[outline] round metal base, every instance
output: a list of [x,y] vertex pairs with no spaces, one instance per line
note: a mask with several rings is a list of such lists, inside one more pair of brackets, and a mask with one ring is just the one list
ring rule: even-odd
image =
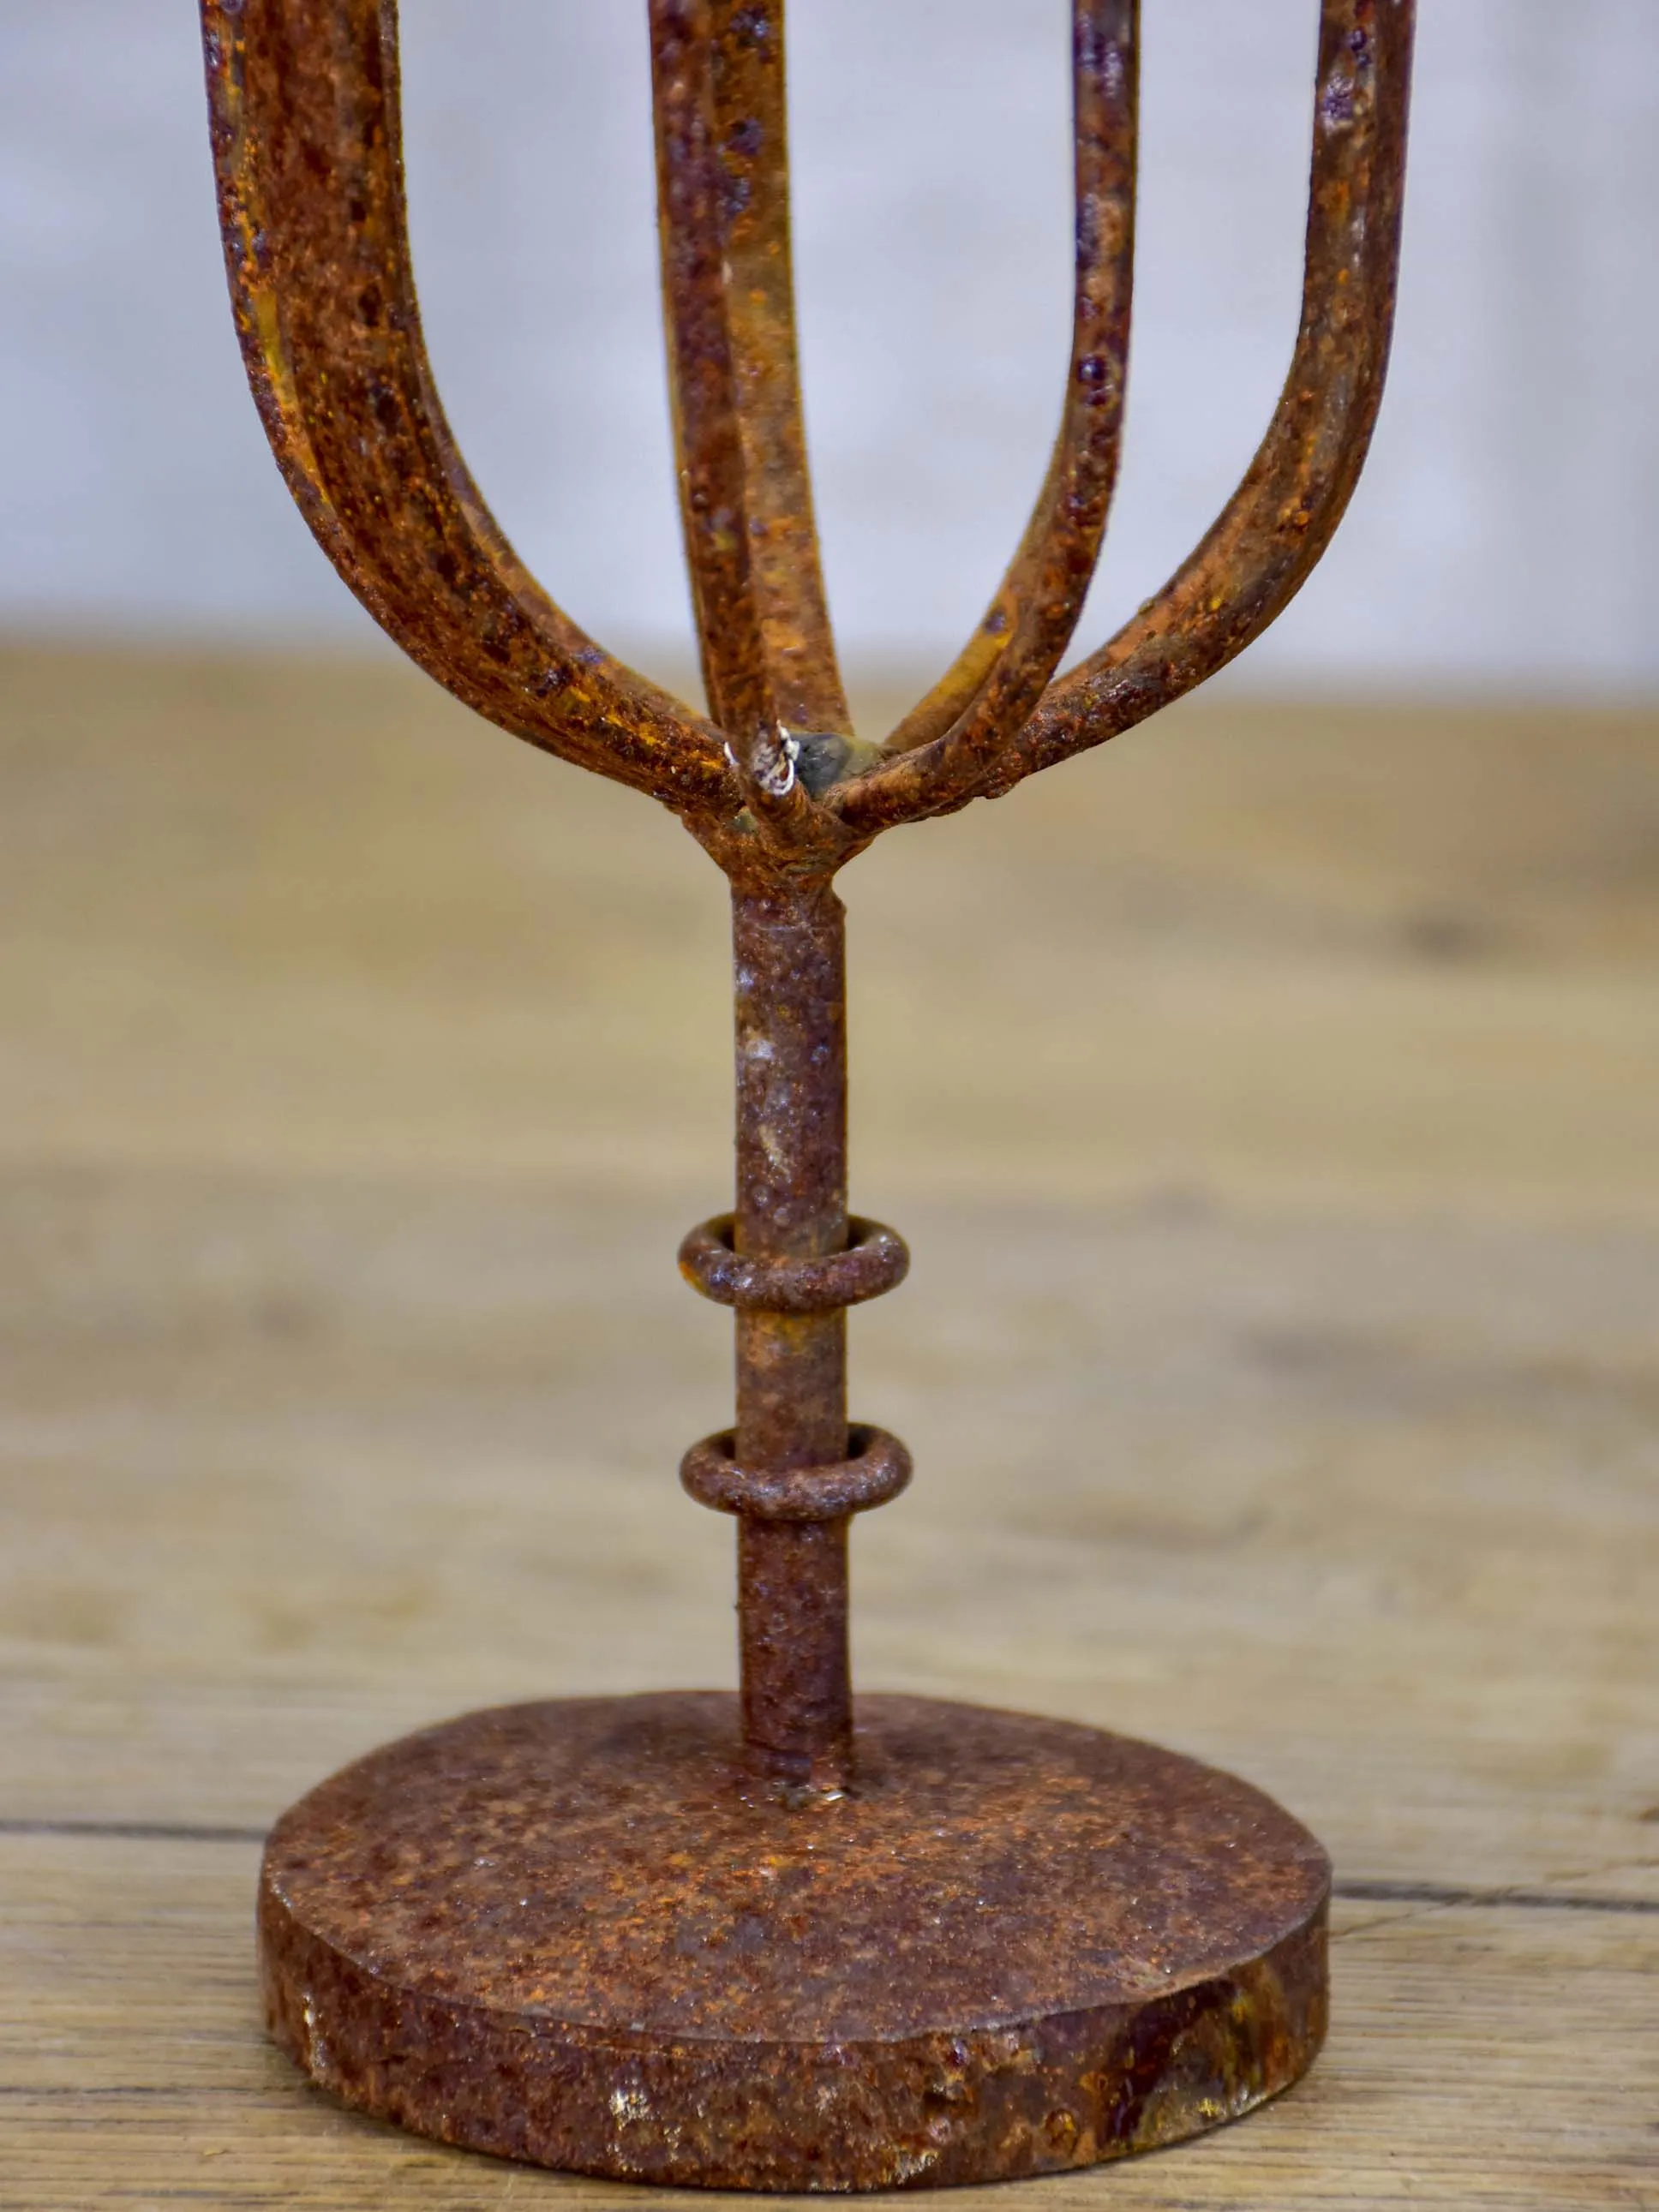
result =
[[1055,1721],[898,1696],[859,1701],[857,1791],[830,1800],[792,1795],[744,1771],[733,1697],[686,1692],[525,1705],[474,1714],[386,1747],[317,1788],[277,1822],[262,1869],[259,1947],[272,2032],[312,2078],[349,2104],[449,2143],[627,2180],[789,2191],[975,2182],[1073,2167],[1171,2142],[1235,2117],[1287,2086],[1311,2063],[1325,2031],[1328,1860],[1315,1838],[1262,1794],[1230,1776],[1144,1743]]

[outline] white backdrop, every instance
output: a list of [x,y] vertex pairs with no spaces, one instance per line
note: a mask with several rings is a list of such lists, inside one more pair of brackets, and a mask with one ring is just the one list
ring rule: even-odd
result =
[[[1659,0],[1423,0],[1405,276],[1394,374],[1368,477],[1319,577],[1251,659],[1257,684],[1659,690]],[[1042,469],[1065,360],[1068,252],[1065,0],[792,0],[799,268],[809,410],[834,607],[851,662],[948,655],[995,580]],[[192,9],[186,0],[0,0],[0,623],[9,628],[356,634],[365,625],[288,507],[258,432],[232,342],[215,234]],[[671,665],[686,647],[657,321],[643,0],[404,0],[412,220],[429,337],[453,420],[507,529],[556,596],[610,644]],[[1223,499],[1265,425],[1294,329],[1316,0],[1146,0],[1143,207],[1128,453],[1111,547],[1086,624],[1090,642],[1163,578]]]

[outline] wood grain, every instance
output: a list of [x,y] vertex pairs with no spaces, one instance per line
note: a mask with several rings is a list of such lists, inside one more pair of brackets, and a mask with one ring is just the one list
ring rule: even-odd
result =
[[[854,1322],[855,1405],[916,1450],[914,1490],[858,1532],[860,1679],[1052,1711],[1158,1736],[1272,1788],[1333,1847],[1340,1884],[1334,2041],[1305,2087],[1237,2130],[1123,2169],[1039,2185],[1058,2201],[1127,2206],[1659,2205],[1659,1558],[1658,719],[1249,707],[1193,710],[1006,801],[888,841],[846,879],[854,922],[855,1201],[902,1228],[917,1255],[911,1284]],[[397,670],[14,651],[0,659],[0,2205],[468,2206],[635,2193],[461,2159],[331,2111],[264,2047],[254,2009],[248,1920],[258,1832],[310,1780],[388,1733],[486,1700],[731,1678],[729,1529],[678,1493],[678,1450],[726,1417],[726,1330],[672,1275],[678,1233],[724,1200],[729,1137],[721,886],[695,848],[647,806],[497,741]]]

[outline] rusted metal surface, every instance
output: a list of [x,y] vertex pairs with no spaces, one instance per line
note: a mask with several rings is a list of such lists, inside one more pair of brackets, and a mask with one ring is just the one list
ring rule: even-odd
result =
[[1128,368],[1136,185],[1139,0],[1084,0],[1073,10],[1075,287],[1072,344],[1060,428],[1048,476],[1014,560],[982,622],[950,672],[903,721],[887,743],[890,754],[918,752],[941,763],[928,811],[944,811],[945,788],[969,797],[975,775],[1035,708],[1073,635],[1097,561],[1117,471]]
[[[1326,0],[1321,27],[1302,313],[1291,366],[1271,427],[1239,488],[1193,555],[1109,642],[1051,688],[979,787],[985,796],[1000,795],[1023,777],[1127,730],[1207,679],[1251,643],[1287,606],[1325,551],[1358,483],[1380,406],[1394,319],[1401,231],[1414,0]],[[868,824],[887,809],[872,789],[856,817]]]
[[[995,1790],[973,1767],[988,1717],[939,1707],[925,1728],[855,1734],[848,1657],[848,1526],[909,1480],[902,1444],[847,1417],[845,1310],[902,1279],[902,1241],[848,1213],[844,918],[833,879],[884,829],[956,809],[1127,729],[1206,679],[1274,619],[1320,558],[1358,477],[1379,402],[1394,309],[1413,0],[1322,0],[1302,321],[1283,395],[1255,463],[1200,548],[1112,641],[1056,680],[1097,558],[1117,467],[1128,362],[1136,155],[1138,0],[1073,0],[1076,256],[1072,343],[1053,458],[1023,540],[988,611],[952,667],[882,745],[853,732],[828,623],[803,433],[790,264],[782,0],[648,0],[664,297],[683,520],[709,711],[702,717],[608,657],[529,578],[486,507],[446,427],[422,345],[405,231],[394,0],[201,0],[221,214],[236,321],[256,401],[295,499],[345,582],[412,659],[482,714],[550,751],[648,792],[676,811],[731,883],[737,1013],[736,1205],[683,1244],[687,1279],[735,1313],[737,1425],[687,1453],[681,1476],[693,1497],[737,1516],[741,1729],[717,1700],[696,1710],[731,1729],[718,1790],[627,1770],[685,1847],[661,1867],[628,1858],[615,1895],[662,1925],[691,1926],[710,1837],[791,1857],[819,1833],[878,1852],[860,1876],[877,1893],[920,1850],[939,1790]],[[268,1890],[265,1954],[280,2031],[313,2071],[363,2104],[465,2141],[605,2172],[778,2187],[963,2179],[1086,2162],[1237,2110],[1233,2089],[1170,2089],[1197,2014],[1141,2007],[1141,1991],[1081,2000],[1087,2053],[1048,2021],[1018,2093],[1003,2062],[852,2037],[830,2068],[849,2147],[804,2166],[830,2059],[791,2057],[761,2124],[743,2072],[777,2027],[788,1972],[824,1994],[900,1972],[910,1899],[850,1952],[846,1896],[805,1884],[799,1911],[760,1917],[749,2025],[709,2072],[673,2041],[636,2040],[607,1954],[581,1952],[573,1893],[547,1892],[538,1941],[578,1942],[580,2008],[551,2027],[524,1990],[452,2016],[484,1954],[441,1853],[392,1911],[428,1914],[440,1995],[404,2002],[384,1981],[368,1881],[374,1813],[368,1832],[339,1832],[363,1917],[358,1949],[335,1954]],[[1317,2045],[1323,1968],[1308,1893],[1296,1888],[1294,2003],[1279,1966],[1228,1987],[1237,2036],[1215,2063],[1265,2094],[1301,2069]],[[983,1924],[968,1982],[927,1982],[930,2036],[1002,2034],[999,1974],[1029,1938],[1024,1904]],[[1222,1883],[1184,1892],[1183,1942],[1213,1936],[1231,1974],[1269,1956],[1238,1934],[1249,1898]],[[536,2053],[535,2119],[507,2124],[482,2075],[506,2051]],[[453,1736],[463,1779],[488,1794],[502,1726],[484,1717]],[[1186,1850],[1202,1852],[1209,1782],[1165,1762]],[[1041,1820],[1019,1814],[1031,1896],[1070,1881]],[[643,2133],[611,2124],[635,2065],[656,2081]],[[1251,1866],[1267,1898],[1306,1864],[1305,1837]],[[620,1741],[600,1731],[582,1789],[623,1788]],[[341,2009],[325,2038],[304,2027],[310,1975]],[[997,1722],[1030,1755],[1042,1769],[1054,1724]],[[1060,2093],[1085,2057],[1116,2103]],[[574,1709],[544,1708],[550,1757],[578,1726]],[[1175,1859],[1140,1869],[1142,1902],[1175,1878]],[[1032,2116],[1056,2051],[1051,2137]],[[1014,1850],[1006,1806],[983,1829]]]
[[[714,720],[746,740],[781,729],[823,739],[851,739],[852,726],[836,666],[814,527],[796,357],[789,227],[782,8],[779,5],[716,6],[707,0],[653,0],[650,7],[662,271],[683,518],[707,692]],[[844,763],[844,747],[830,744],[813,764],[824,779]]]
[[399,154],[395,9],[389,0],[202,0],[222,214],[236,316],[255,395],[289,486],[326,552],[375,617],[434,678],[501,726],[572,760],[651,790],[681,815],[735,878],[827,878],[882,827],[944,811],[1119,733],[1194,687],[1260,634],[1304,581],[1340,518],[1363,462],[1379,400],[1393,316],[1413,0],[1323,0],[1304,304],[1294,358],[1275,416],[1253,466],[1199,550],[1107,646],[1046,690],[1092,570],[1114,472],[1127,358],[1133,206],[1136,10],[1128,0],[1076,0],[1078,279],[1072,362],[1054,461],[1008,579],[955,667],[880,750],[851,742],[827,628],[800,426],[790,287],[779,0],[656,0],[652,10],[666,307],[689,551],[715,722],[705,720],[607,657],[551,604],[516,560],[466,472],[444,422],[423,350],[409,259]]
[[[733,897],[737,1108],[735,1254],[769,1263],[815,1263],[848,1244],[844,912],[832,889],[812,886],[770,895],[738,891]],[[738,1624],[745,1734],[765,1766],[796,1780],[839,1789],[850,1778],[851,1699],[848,1655],[846,1520],[779,1523],[744,1516],[738,1522]],[[848,1455],[845,1310],[796,1313],[748,1305],[736,1309],[737,1462],[783,1474],[843,1462]]]
[[883,1224],[855,1217],[849,1218],[846,1246],[814,1260],[766,1261],[737,1256],[735,1217],[727,1213],[700,1224],[684,1238],[678,1253],[681,1272],[694,1288],[714,1302],[738,1308],[801,1314],[849,1308],[896,1288],[908,1273],[908,1249],[896,1232]]
[[[739,1462],[736,1431],[721,1431],[692,1447],[681,1462],[682,1486],[702,1503],[750,1520],[803,1523],[838,1520],[888,1502],[908,1486],[913,1467],[906,1447],[887,1431],[865,1425],[848,1425],[848,1459],[836,1463],[818,1462],[790,1469],[747,1467]],[[774,1756],[769,1769],[787,1780],[808,1782],[814,1777],[788,1757]],[[837,1787],[851,1778],[850,1761],[833,1777]]]
[[1042,2173],[1156,2147],[1240,2115],[1297,2077],[1324,2034],[1327,1859],[1306,1830],[1248,1784],[1153,1747],[1062,1723],[900,1697],[860,1700],[859,1791],[808,1802],[757,1783],[738,1758],[732,1698],[684,1693],[523,1706],[477,1714],[386,1747],[316,1790],[280,1820],[267,1846],[259,1905],[267,2001],[278,2039],[314,2078],[347,2101],[442,2139],[569,2169],[646,2181],[799,2191],[941,2184]]
[[719,732],[611,659],[550,603],[519,562],[474,486],[443,418],[423,346],[408,248],[402,174],[395,9],[377,0],[204,0],[203,14],[220,210],[237,325],[255,399],[291,492],[323,549],[368,611],[408,653],[458,697],[516,734],[681,805],[720,809],[737,796]]

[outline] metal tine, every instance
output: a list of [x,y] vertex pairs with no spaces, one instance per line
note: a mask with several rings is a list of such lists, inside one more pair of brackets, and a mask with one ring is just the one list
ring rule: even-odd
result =
[[[1316,90],[1312,173],[1301,321],[1290,371],[1270,429],[1236,494],[1191,558],[1106,646],[1054,685],[980,786],[980,795],[998,796],[1024,777],[1120,733],[1182,696],[1234,658],[1283,611],[1321,557],[1349,501],[1367,451],[1382,393],[1395,308],[1415,0],[1324,0]],[[849,825],[862,832],[938,811],[923,755],[906,756],[846,787],[842,811]]]
[[983,620],[947,674],[891,733],[882,750],[887,756],[937,744],[927,769],[929,789],[945,807],[969,796],[987,755],[1023,723],[1052,675],[1076,625],[1097,561],[1120,455],[1130,330],[1137,155],[1139,0],[1075,0],[1073,20],[1076,268],[1073,341],[1062,421],[1047,474],[1022,542]]
[[663,285],[684,528],[710,714],[730,738],[756,811],[781,832],[852,755],[851,726],[828,620],[805,452],[794,324],[790,246],[783,5],[775,0],[650,0]]
[[545,596],[516,557],[474,486],[443,417],[424,349],[409,253],[402,173],[395,0],[201,0],[216,166],[233,302],[250,379],[273,450],[307,523],[343,578],[380,625],[438,682],[490,720],[548,750],[650,793],[681,811],[728,804],[733,782],[717,731],[602,651]]

